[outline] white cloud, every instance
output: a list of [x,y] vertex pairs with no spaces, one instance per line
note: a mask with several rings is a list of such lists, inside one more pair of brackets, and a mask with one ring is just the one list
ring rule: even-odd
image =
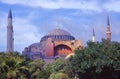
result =
[[107,3],[102,6],[106,9],[105,10],[109,11],[120,12],[120,0],[112,0],[107,2],[105,2]]
[[29,17],[25,19],[21,18],[15,18],[13,24],[14,22],[14,31],[15,35],[14,33],[15,37],[15,44],[17,47],[21,47],[21,49],[19,48],[15,48],[18,50],[19,49],[21,52],[24,48],[25,47],[33,43],[38,42],[39,42],[40,38],[39,35],[40,37],[39,31],[38,33],[37,27],[36,27],[30,23],[30,20],[28,19]]
[[14,21],[14,29],[16,40],[16,44],[30,44],[30,43],[40,40],[36,37],[37,35],[38,33],[39,35],[37,28],[33,25],[29,23],[29,20],[20,18],[15,18]]
[[83,10],[94,11],[101,12],[105,10],[107,11],[111,11],[120,12],[120,8],[119,3],[120,5],[120,0],[23,0],[25,1],[19,0],[13,0],[15,1],[11,0],[0,0],[0,2],[1,2],[13,5],[14,4],[20,4],[25,6],[38,7],[46,8],[51,9],[65,8],[68,9],[79,9]]
[[46,8],[53,9],[64,8],[71,9],[75,9],[90,10],[97,11],[101,11],[101,9],[98,5],[96,0],[89,0],[91,1],[86,0],[82,1],[83,0],[23,0],[25,1],[19,0],[13,0],[15,1],[11,0],[2,0],[0,1],[8,4],[19,4],[27,6],[38,7]]

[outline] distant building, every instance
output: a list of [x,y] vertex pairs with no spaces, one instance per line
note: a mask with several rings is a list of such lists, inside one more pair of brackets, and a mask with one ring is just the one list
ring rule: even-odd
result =
[[83,42],[82,44],[82,40],[76,40],[74,36],[73,36],[69,33],[66,31],[62,29],[55,29],[51,31],[46,35],[41,38],[40,42],[32,44],[24,49],[23,53],[22,54],[27,57],[33,59],[35,59],[42,58],[46,60],[47,59],[55,59],[59,57],[60,58],[64,58],[68,55],[75,52],[73,51],[78,48],[81,49],[85,48],[84,47]]
[[12,14],[11,9],[9,10],[8,19],[7,32],[7,50],[5,51],[9,52],[13,52],[14,50],[14,35],[12,34],[14,34],[13,30],[12,19]]

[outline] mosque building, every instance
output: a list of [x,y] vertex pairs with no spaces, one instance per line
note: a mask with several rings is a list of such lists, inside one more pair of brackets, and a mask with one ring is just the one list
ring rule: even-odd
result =
[[23,54],[25,56],[32,59],[36,59],[40,58],[47,59],[54,59],[60,57],[60,58],[64,58],[68,55],[75,52],[73,51],[77,48],[82,49],[84,48],[84,44],[83,46],[82,40],[76,40],[74,36],[73,36],[68,32],[62,29],[59,28],[55,28],[57,29],[52,30],[46,34],[46,35],[41,38],[40,42],[32,44],[24,49]]

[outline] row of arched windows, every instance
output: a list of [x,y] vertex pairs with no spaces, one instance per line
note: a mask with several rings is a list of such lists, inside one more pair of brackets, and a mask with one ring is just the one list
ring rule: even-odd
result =
[[44,41],[48,39],[48,38],[52,38],[52,40],[74,40],[76,39],[72,36],[68,35],[50,35],[52,36],[48,35],[50,36],[45,36],[40,40],[43,41]]

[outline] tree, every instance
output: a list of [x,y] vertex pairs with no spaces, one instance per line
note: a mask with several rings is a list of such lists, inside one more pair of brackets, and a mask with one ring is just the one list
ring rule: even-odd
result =
[[42,59],[38,59],[36,60],[35,60],[31,62],[28,64],[29,70],[29,71],[32,77],[33,75],[33,77],[36,76],[38,78],[46,78],[47,75],[45,70],[44,69],[45,61]]
[[75,74],[76,74],[80,77],[84,79],[119,79],[120,77],[118,74],[120,74],[120,43],[116,42],[111,42],[111,44],[109,44],[106,40],[102,40],[102,42],[88,42],[86,47],[82,50],[76,50],[75,52],[75,56],[69,59],[69,61],[71,64],[69,66],[72,70],[74,73]]
[[48,79],[69,79],[68,76],[64,73],[52,73]]
[[65,68],[66,64],[64,59],[60,59],[60,58],[55,61],[56,62],[51,63],[46,66],[46,70],[50,72],[50,73],[59,72],[65,72]]
[[[46,71],[49,72],[49,74],[51,74],[49,78],[50,79],[52,78],[55,79],[55,78],[58,79],[58,78],[56,78],[56,76],[59,73],[60,74],[60,73],[66,74],[66,75],[71,77],[70,75],[71,75],[71,69],[70,70],[68,64],[67,60],[61,59],[60,58],[55,61],[56,62],[50,63],[50,64],[46,65]],[[54,77],[55,77],[55,78]],[[63,79],[64,79],[64,78]],[[66,79],[66,78],[65,79]]]
[[5,73],[7,69],[7,65],[5,63],[5,53],[4,52],[0,52],[0,78],[4,78],[6,74]]
[[8,77],[8,79],[11,78],[16,78],[20,76],[18,75],[24,75],[22,74],[26,75],[22,72],[25,71],[23,72],[27,71],[27,66],[26,68],[27,63],[26,62],[26,58],[21,55],[17,52],[10,52],[8,53],[0,54],[1,57],[0,58],[1,63],[0,68],[1,69],[2,69],[0,73],[2,73],[2,76],[0,77]]

